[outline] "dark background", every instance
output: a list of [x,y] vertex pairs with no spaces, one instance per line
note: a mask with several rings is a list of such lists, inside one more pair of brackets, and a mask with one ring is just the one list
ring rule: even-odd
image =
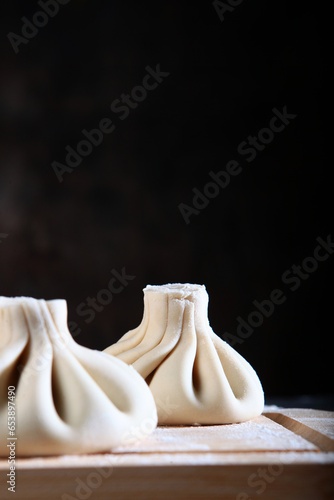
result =
[[[21,34],[23,15],[30,20],[40,8],[36,2],[12,1],[1,5],[0,141],[1,161],[0,186],[0,233],[9,235],[0,240],[0,294],[8,296],[27,295],[45,299],[66,298],[77,342],[102,350],[140,322],[142,311],[142,289],[147,283],[185,282],[205,284],[210,297],[209,317],[216,334],[235,333],[239,315],[245,319],[254,308],[252,301],[267,299],[274,288],[285,290],[287,299],[248,339],[234,347],[253,365],[259,375],[268,399],[299,394],[324,395],[332,393],[332,351],[331,344],[333,296],[330,275],[333,269],[334,255],[325,262],[293,293],[281,281],[282,273],[312,254],[319,236],[325,239],[331,231],[332,209],[328,163],[324,157],[326,100],[323,96],[324,70],[321,11],[314,3],[258,0],[242,2],[221,21],[211,2],[157,2],[153,5],[137,2],[74,0],[60,7],[58,14],[15,54],[6,34]],[[74,147],[83,138],[81,130],[95,128],[105,116],[113,120],[117,128],[59,184],[51,165],[55,160],[64,163],[66,145]],[[187,226],[177,206],[181,203],[192,204],[194,186],[202,191],[209,179],[209,171],[219,172],[230,159],[237,159],[244,170],[198,215],[193,215]],[[238,144],[270,123],[273,108],[284,109],[298,116],[249,164],[237,152]],[[113,101],[142,83],[146,66],[156,67],[171,74],[123,121],[109,109]],[[88,324],[77,312],[78,305],[107,286],[111,269],[122,270],[137,277]]]

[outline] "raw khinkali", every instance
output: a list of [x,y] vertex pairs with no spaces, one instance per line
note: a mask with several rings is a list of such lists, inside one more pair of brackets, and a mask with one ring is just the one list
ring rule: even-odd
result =
[[263,411],[264,401],[262,386],[256,373],[247,361],[212,331],[207,317],[208,297],[205,286],[186,284],[171,284],[160,286],[147,286],[144,290],[144,315],[140,326],[124,335],[118,342],[104,351],[110,354],[116,356],[135,368],[146,380],[154,396],[158,411],[159,424],[210,424],[235,423],[248,420],[258,415]]
[[12,403],[8,404],[8,387],[15,386],[16,436],[16,456],[41,455],[96,452],[106,450],[125,443],[133,437],[140,438],[153,431],[157,423],[156,407],[151,392],[142,377],[131,367],[119,360],[104,353],[80,346],[72,338],[67,326],[67,306],[65,300],[44,301],[31,298],[0,298],[0,455],[8,457],[9,449],[7,445],[12,438],[9,429],[13,429],[14,419],[8,420],[8,407],[12,412]]

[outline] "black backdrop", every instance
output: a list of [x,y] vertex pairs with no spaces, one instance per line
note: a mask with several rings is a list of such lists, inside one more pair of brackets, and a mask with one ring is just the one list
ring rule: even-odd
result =
[[[334,255],[321,262],[303,261],[311,272],[297,282],[281,275],[313,254],[319,237],[326,241],[331,232],[331,194],[324,153],[325,139],[323,81],[322,11],[312,3],[264,0],[219,2],[157,2],[153,5],[138,2],[71,0],[52,16],[36,14],[43,8],[36,2],[11,1],[1,5],[0,228],[0,295],[67,298],[72,331],[79,343],[102,350],[139,323],[142,313],[142,289],[147,283],[186,282],[205,284],[210,295],[209,314],[214,331],[228,340],[257,369],[267,396],[330,393],[332,386],[332,356],[329,342],[332,329],[332,295],[330,274],[333,269]],[[91,130],[107,117],[116,127],[70,172],[63,173],[61,183],[57,178],[54,161],[65,165],[66,146],[74,148],[85,138],[81,130]],[[256,309],[252,301],[268,299],[274,289],[281,289],[286,299],[245,339],[236,338],[238,316],[245,320]],[[223,188],[208,187],[211,172],[223,171],[230,160],[238,162],[241,171]],[[112,270],[121,273],[136,277],[111,299],[101,291],[109,284]],[[104,299],[104,306],[92,314],[83,315],[87,297]],[[180,211],[180,203],[190,206],[196,205],[187,225]],[[126,110],[120,111],[118,100],[133,92]],[[249,137],[258,137],[254,152],[246,152],[246,143],[255,140]],[[194,194],[193,187],[212,196],[208,201]],[[289,115],[283,123],[273,119],[275,112]],[[41,27],[24,28],[23,16]],[[145,76],[160,69],[163,75],[155,78]],[[57,10],[52,0],[47,8]],[[261,130],[271,125],[275,132]],[[143,83],[151,89],[135,88]]]

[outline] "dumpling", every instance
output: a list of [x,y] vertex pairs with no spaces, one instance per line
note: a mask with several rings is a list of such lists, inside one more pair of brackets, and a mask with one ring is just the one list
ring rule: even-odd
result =
[[170,284],[161,286],[147,286],[144,290],[144,314],[140,326],[126,334],[117,342],[104,351],[133,366],[145,378],[154,396],[158,411],[158,419],[160,424],[212,424],[235,423],[248,420],[262,413],[264,405],[264,395],[260,381],[255,371],[245,359],[212,331],[207,317],[208,295],[204,285],[178,284]]
[[[6,436],[14,441],[13,432],[16,438],[16,456],[84,453],[104,451],[125,443],[133,437],[141,438],[153,431],[157,423],[157,415],[154,400],[146,383],[134,369],[121,361],[104,353],[80,346],[72,338],[67,326],[67,305],[65,300],[44,301],[31,298],[10,298],[0,297],[0,436],[0,456],[8,455]],[[15,402],[16,419],[7,420],[12,410]]]

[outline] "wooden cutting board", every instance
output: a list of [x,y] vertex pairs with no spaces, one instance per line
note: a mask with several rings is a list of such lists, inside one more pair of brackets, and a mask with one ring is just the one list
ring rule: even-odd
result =
[[111,453],[40,458],[16,459],[16,493],[9,492],[6,483],[9,470],[7,460],[0,458],[0,500],[88,500],[203,500],[219,499],[248,500],[252,499],[271,500],[318,500],[334,498],[334,412],[303,409],[279,409],[275,407],[267,407],[261,416],[251,421],[239,424],[227,425],[180,427],[160,427],[146,440],[120,448]]

